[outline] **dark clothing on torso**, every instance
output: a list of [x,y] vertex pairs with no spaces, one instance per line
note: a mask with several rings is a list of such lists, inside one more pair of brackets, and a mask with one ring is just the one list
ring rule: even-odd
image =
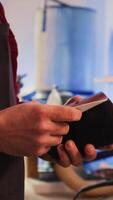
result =
[[[16,157],[1,153],[0,154],[0,200],[24,200],[24,161],[22,157]],[[13,81],[15,92],[15,97],[17,92],[16,85],[16,81],[17,63],[17,59],[18,53],[17,44],[14,35],[11,30],[10,28],[9,30],[8,41],[9,43],[11,59],[13,76]],[[0,2],[0,23],[6,24],[8,23],[5,17],[4,10],[2,5]],[[4,79],[6,78],[4,77],[3,77]]]

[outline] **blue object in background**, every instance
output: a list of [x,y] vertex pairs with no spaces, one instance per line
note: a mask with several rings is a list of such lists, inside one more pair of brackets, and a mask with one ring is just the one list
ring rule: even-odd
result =
[[54,6],[50,6],[46,5],[44,12],[44,16],[42,26],[42,32],[46,31],[45,32],[47,40],[46,44],[48,51],[48,58],[45,67],[44,81],[46,85],[51,89],[53,85],[57,85],[59,89],[63,90],[74,91],[72,92],[81,91],[86,92],[93,91],[93,86],[95,59],[95,20],[96,12],[93,10],[88,8],[76,7],[68,6],[63,4],[59,4]]

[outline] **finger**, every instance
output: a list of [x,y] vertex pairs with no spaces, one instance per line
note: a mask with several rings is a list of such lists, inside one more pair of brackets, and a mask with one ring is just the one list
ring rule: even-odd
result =
[[63,137],[61,136],[49,136],[51,137],[47,137],[43,138],[43,145],[46,146],[56,146],[62,143],[62,141]]
[[65,150],[63,145],[62,144],[57,147],[57,151],[59,156],[59,159],[58,164],[59,164],[64,167],[69,167],[69,166],[71,163],[69,158]]
[[67,122],[76,121],[80,120],[82,113],[81,111],[75,108],[74,108],[67,106],[50,106],[48,105],[47,109],[49,109],[48,111],[49,115],[53,121],[59,122],[63,121],[61,122]]
[[66,135],[69,131],[69,125],[66,123],[62,123],[56,122],[58,123],[54,122],[51,122],[50,129],[50,135],[52,135],[56,136],[54,135],[58,136],[59,134],[59,136],[62,135],[60,136]]
[[81,97],[79,96],[74,96],[70,98],[66,103],[66,105],[68,105],[72,103],[79,103],[81,101]]
[[95,147],[91,144],[87,144],[85,147],[85,160],[89,160],[87,161],[94,160],[95,159],[97,155]]
[[75,144],[72,140],[70,140],[66,142],[65,146],[66,152],[67,152],[69,157],[71,161],[71,164],[77,166],[81,165],[83,162],[82,156],[81,155],[79,151],[78,150],[78,149]]
[[38,105],[39,104],[40,106],[41,103],[39,101],[33,100],[29,103],[31,104],[35,104]]
[[108,145],[111,150],[113,150],[113,144],[109,145]]
[[113,150],[113,144],[109,145],[107,145],[103,147],[99,148],[100,149],[105,150],[109,150],[107,151]]
[[37,149],[36,153],[34,153],[34,156],[41,156],[47,153],[50,149],[50,147],[46,146],[48,147],[43,146],[45,147],[39,149],[39,146]]

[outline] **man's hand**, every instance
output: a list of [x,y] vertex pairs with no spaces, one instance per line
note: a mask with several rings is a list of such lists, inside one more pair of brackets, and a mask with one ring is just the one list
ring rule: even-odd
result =
[[40,156],[48,152],[51,147],[54,146],[61,144],[62,139],[63,135],[67,134],[69,130],[69,126],[67,122],[76,121],[80,119],[82,115],[80,111],[74,108],[66,106],[64,106],[44,105],[32,102],[33,103],[26,103],[20,104],[4,110],[0,112],[0,152],[3,152],[11,155],[22,156]]
[[[73,165],[78,166],[82,164],[84,160],[84,159],[78,150],[77,146],[76,145],[73,141],[70,140],[66,142],[65,145],[62,145],[62,144],[57,147],[57,149],[59,156],[60,159],[59,164],[65,167],[67,167],[72,164]],[[86,153],[85,158],[87,160],[92,160],[96,158],[96,150],[94,146],[90,144],[87,144],[85,148],[85,155]],[[75,96],[71,98],[70,98],[67,103],[66,105],[69,105],[71,103],[76,102],[74,103],[79,103],[81,101],[81,97],[79,96]]]
[[59,156],[59,161],[57,163],[64,167],[69,167],[71,165],[78,166],[82,165],[84,160],[94,160],[96,157],[96,150],[94,146],[90,144],[87,144],[85,148],[85,158],[83,158],[78,149],[76,146],[76,144],[71,140],[67,141],[64,146],[63,144],[62,146],[62,144],[57,147],[57,149]]
[[[84,159],[78,150],[75,143],[71,140],[68,141],[64,144],[66,145],[59,144],[61,145],[58,145],[57,149],[59,156],[59,161],[57,163],[61,165],[61,166],[68,167],[72,164],[73,165],[77,166],[82,165],[84,160],[90,161],[95,159],[97,154],[96,151],[95,147],[91,144],[87,144],[85,147],[85,157]],[[79,96],[76,96],[74,97],[69,100],[67,105],[74,102],[79,103],[81,99]],[[113,145],[110,145],[106,146],[102,148],[99,149],[108,150],[113,150]],[[55,160],[54,162],[56,162]]]

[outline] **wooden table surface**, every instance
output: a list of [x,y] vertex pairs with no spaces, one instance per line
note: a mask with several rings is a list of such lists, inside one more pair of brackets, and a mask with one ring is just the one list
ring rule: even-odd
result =
[[[73,193],[75,192],[70,192],[70,190],[69,190],[61,183],[57,185],[53,184],[52,185],[52,189],[51,187],[51,183],[50,185],[47,183],[42,183],[39,181],[29,180],[31,181],[27,180],[25,186],[26,184],[25,191],[25,200],[73,200],[75,194]],[[83,198],[81,197],[76,200],[113,200],[113,196],[110,196],[110,197],[88,198]]]

